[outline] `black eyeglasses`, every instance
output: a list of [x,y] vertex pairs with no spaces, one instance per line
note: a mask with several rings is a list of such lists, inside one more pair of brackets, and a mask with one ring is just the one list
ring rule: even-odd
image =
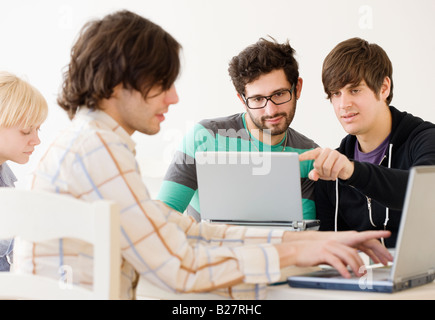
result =
[[264,108],[269,100],[276,105],[281,105],[288,102],[292,100],[292,95],[295,89],[295,83],[290,90],[288,89],[281,90],[269,96],[255,96],[246,98],[243,94],[244,101],[246,105],[249,109],[260,109]]

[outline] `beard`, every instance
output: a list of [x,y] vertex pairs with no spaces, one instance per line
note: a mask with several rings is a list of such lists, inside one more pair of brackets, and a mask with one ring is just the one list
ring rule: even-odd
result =
[[[269,134],[273,136],[284,134],[283,133],[287,130],[294,118],[296,108],[294,107],[287,113],[283,112],[275,114],[271,116],[263,116],[256,119],[249,108],[247,111],[252,121],[260,131],[265,131]],[[280,123],[271,125],[266,123],[266,120],[271,119],[278,117],[283,117],[284,121],[280,121]]]

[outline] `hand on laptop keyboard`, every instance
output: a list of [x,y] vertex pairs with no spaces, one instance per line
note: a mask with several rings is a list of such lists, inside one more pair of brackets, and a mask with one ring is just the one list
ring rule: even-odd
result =
[[383,237],[387,237],[391,234],[387,231],[345,232],[314,232],[293,233],[293,234],[286,233],[283,239],[283,243],[276,245],[280,258],[281,268],[291,265],[303,267],[314,266],[321,264],[326,264],[330,265],[339,271],[342,276],[348,278],[352,277],[347,267],[349,267],[357,276],[362,276],[361,270],[364,263],[358,253],[358,249],[364,252],[376,263],[381,262],[386,264],[393,259],[391,255],[388,251],[377,239]]

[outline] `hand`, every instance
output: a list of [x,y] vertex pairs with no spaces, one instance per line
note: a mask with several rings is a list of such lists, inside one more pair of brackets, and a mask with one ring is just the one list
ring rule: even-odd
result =
[[331,239],[339,242],[343,244],[359,250],[365,253],[376,263],[381,263],[385,265],[389,262],[393,261],[393,257],[387,249],[380,243],[379,238],[387,238],[391,236],[391,231],[365,231],[361,232],[351,231],[344,231],[342,232],[317,232],[317,238],[322,237],[326,239]]
[[361,268],[364,264],[356,249],[350,247],[333,240],[329,240],[325,241],[321,240],[302,240],[276,245],[280,258],[281,268],[291,265],[302,267],[316,266],[320,264],[327,264],[335,268],[344,278],[350,278],[351,274],[347,268],[348,265],[357,276],[361,276],[364,274],[359,272],[366,269]]
[[377,239],[382,238],[387,238],[392,234],[388,231],[370,231],[358,232],[354,231],[333,232],[306,231],[301,233],[285,232],[283,240],[284,251],[279,254],[292,254],[292,251],[286,251],[285,244],[296,247],[293,249],[294,261],[289,261],[299,266],[314,266],[322,263],[331,265],[335,268],[345,277],[351,277],[346,267],[349,265],[356,275],[362,275],[359,271],[363,263],[357,251],[358,249],[365,253],[376,263],[382,262],[386,266],[389,261],[393,261],[393,258],[389,252]]
[[354,171],[354,164],[344,155],[335,150],[328,149],[316,148],[316,149],[308,151],[299,155],[299,160],[302,161],[310,160],[314,160],[313,166],[314,168],[309,174],[309,179],[316,181],[319,179],[326,180],[335,180],[338,178],[345,180],[349,179],[352,175]]

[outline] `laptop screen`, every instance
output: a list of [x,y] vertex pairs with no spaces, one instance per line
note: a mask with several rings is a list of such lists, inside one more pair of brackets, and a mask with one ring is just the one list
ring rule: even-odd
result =
[[302,201],[299,159],[297,153],[255,152],[197,152],[196,157],[196,162],[201,215],[203,220],[218,221],[246,221],[262,223],[267,222],[286,222],[298,220],[302,220]]

